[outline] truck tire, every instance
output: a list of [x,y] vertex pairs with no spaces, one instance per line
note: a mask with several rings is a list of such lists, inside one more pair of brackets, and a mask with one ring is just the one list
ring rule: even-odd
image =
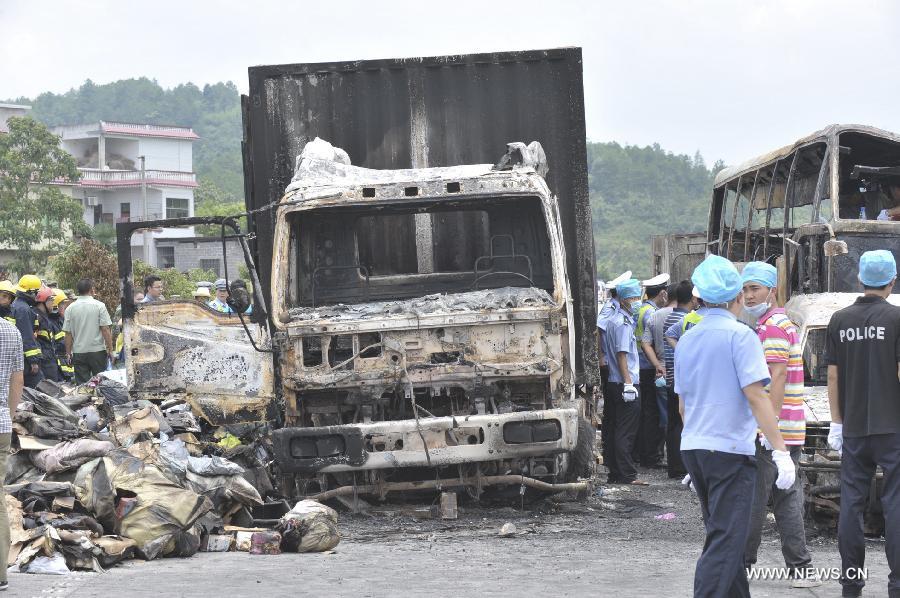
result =
[[589,420],[583,417],[579,417],[577,440],[575,449],[569,454],[569,465],[566,474],[566,480],[571,482],[581,478],[591,478],[594,474],[596,470],[596,463],[594,452],[596,441],[596,430]]

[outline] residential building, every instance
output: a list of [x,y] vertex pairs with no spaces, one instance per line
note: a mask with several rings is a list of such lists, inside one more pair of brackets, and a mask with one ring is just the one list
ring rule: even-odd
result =
[[[83,203],[85,221],[88,225],[185,217],[194,215],[194,190],[197,186],[192,160],[192,143],[199,138],[191,128],[101,121],[97,123],[55,127],[52,131],[61,137],[61,146],[74,157],[82,177],[72,194]],[[172,244],[164,241],[194,238],[193,227],[179,228],[159,228],[143,233],[135,233],[131,240],[133,256],[155,266],[182,268],[174,262]]]
[[[223,250],[221,237],[170,238],[156,240],[156,249],[159,260],[159,267],[173,267],[182,272],[198,268],[213,272],[216,278],[224,277],[226,261],[223,257]],[[227,242],[227,270],[228,278],[232,280],[240,277],[239,267],[246,265],[239,241],[230,238]]]
[[18,117],[27,116],[28,111],[31,110],[31,106],[5,103],[0,103],[0,133],[8,132],[7,121],[11,117]]

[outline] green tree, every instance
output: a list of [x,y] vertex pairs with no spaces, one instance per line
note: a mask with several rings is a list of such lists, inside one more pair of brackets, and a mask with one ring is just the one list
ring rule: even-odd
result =
[[[232,216],[243,213],[246,209],[243,202],[228,192],[220,188],[214,183],[208,180],[201,179],[194,196],[195,200],[194,212],[195,216]],[[194,228],[199,236],[219,236],[221,232],[221,226],[207,225],[202,225]],[[238,222],[243,230],[246,230],[246,218],[239,218]]]
[[92,239],[103,245],[112,251],[115,251],[117,246],[116,230],[114,225],[107,223],[99,223],[93,227],[90,233]]
[[83,220],[83,208],[79,202],[64,194],[59,186],[76,182],[79,178],[75,160],[59,146],[59,138],[48,131],[44,125],[28,117],[13,117],[8,120],[9,134],[0,135],[0,239],[15,250],[16,268],[22,272],[31,272],[51,255],[63,249],[71,236],[84,234],[88,229]]
[[588,143],[589,186],[598,275],[602,279],[609,279],[630,268],[636,277],[648,277],[651,272],[651,236],[679,232],[686,233],[706,230],[713,177],[724,165],[719,161],[710,171],[698,151],[694,156],[678,155],[666,151],[657,144],[644,147],[622,145],[611,143]]
[[66,246],[64,250],[50,260],[50,267],[60,287],[69,290],[74,289],[81,278],[91,278],[94,282],[95,296],[106,305],[110,315],[114,314],[120,300],[117,258],[105,245],[89,239],[83,239],[78,242],[73,242]]
[[162,280],[164,288],[164,296],[168,298],[193,299],[193,291],[197,288],[196,283],[202,281],[214,281],[217,277],[214,272],[200,269],[193,269],[184,274],[172,268],[164,269],[156,268],[140,260],[135,260],[133,264],[133,273],[135,290],[143,291],[143,279],[149,275],[156,275]]

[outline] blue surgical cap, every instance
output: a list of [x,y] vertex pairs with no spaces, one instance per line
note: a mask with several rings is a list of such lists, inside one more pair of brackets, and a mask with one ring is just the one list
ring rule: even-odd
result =
[[865,286],[872,287],[878,287],[886,285],[892,281],[897,275],[897,270],[895,258],[891,252],[887,250],[876,250],[863,253],[860,259],[859,266],[859,279]]
[[774,289],[777,285],[777,271],[775,267],[767,263],[758,261],[754,261],[746,264],[741,275],[742,283],[755,282],[763,286]]
[[710,255],[694,270],[691,280],[697,288],[700,296],[705,302],[713,304],[721,304],[735,299],[742,289],[743,283],[740,275],[734,265],[728,260],[720,256]]
[[643,294],[642,293],[640,282],[636,279],[632,278],[621,283],[616,286],[617,299],[621,300],[639,297]]

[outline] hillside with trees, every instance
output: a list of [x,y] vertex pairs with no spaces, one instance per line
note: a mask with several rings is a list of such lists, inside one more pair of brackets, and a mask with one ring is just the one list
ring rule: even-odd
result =
[[672,232],[696,232],[705,230],[714,175],[725,166],[720,161],[709,169],[698,151],[693,157],[666,152],[658,144],[642,147],[608,143],[588,143],[588,170],[598,278],[609,279],[630,268],[636,277],[650,276],[651,261],[650,236]]
[[[705,229],[712,179],[721,164],[708,168],[699,153],[692,156],[673,154],[656,145],[640,147],[608,143],[588,143],[588,170],[599,278],[610,278],[625,269],[632,269],[637,277],[650,274],[650,235],[673,232],[693,232]],[[32,116],[48,125],[69,124],[105,120],[190,126],[202,137],[194,146],[194,165],[201,185],[196,194],[196,213],[200,215],[233,214],[241,210],[243,187],[240,102],[237,87],[230,82],[198,87],[190,82],[167,90],[151,79],[139,78],[98,85],[88,80],[80,87],[62,94],[44,93],[33,99],[19,98],[11,101],[32,105]],[[203,229],[200,234],[216,234],[216,231]]]
[[199,179],[211,182],[229,196],[243,197],[243,180],[241,150],[241,118],[239,92],[232,82],[204,85],[202,89],[190,82],[171,89],[164,89],[155,81],[146,78],[121,80],[99,86],[88,79],[82,86],[62,94],[44,93],[32,99],[18,98],[11,101],[32,106],[31,116],[49,126],[95,122],[101,120],[183,126],[192,127],[201,139],[194,144],[194,167]]

